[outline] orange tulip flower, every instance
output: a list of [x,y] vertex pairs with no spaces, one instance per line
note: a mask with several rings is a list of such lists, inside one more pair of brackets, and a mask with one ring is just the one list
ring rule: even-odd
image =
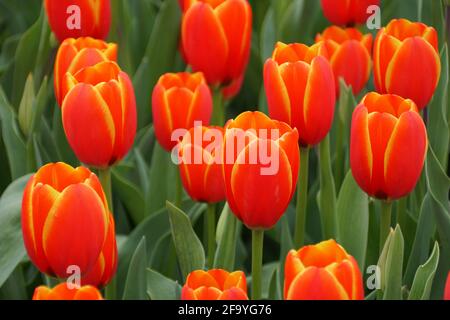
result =
[[208,271],[198,270],[191,272],[186,279],[186,284],[182,287],[181,300],[248,300],[246,280],[245,274],[241,271],[236,271],[231,273],[221,269],[214,269]]
[[364,299],[363,279],[356,260],[350,255],[334,240],[328,240],[314,245],[309,245],[302,247],[299,251],[292,250],[287,254],[285,265],[284,296],[286,300],[360,300]]
[[350,162],[352,173],[356,181],[363,190],[371,196],[382,199],[397,199],[406,195],[413,190],[420,176],[426,155],[427,145],[427,132],[423,121],[418,112],[415,103],[411,100],[394,95],[381,95],[372,92],[366,95],[353,112],[350,147]]
[[195,121],[199,121],[203,125],[209,125],[212,113],[212,100],[211,93],[202,73],[167,73],[160,77],[153,91],[152,100],[152,110],[154,122],[155,135],[159,143],[165,150],[170,151],[179,143],[178,138],[172,138],[172,133],[178,129],[184,129],[188,130],[193,127]]
[[67,283],[60,283],[52,289],[45,286],[40,286],[35,289],[32,300],[103,300],[102,296],[98,289],[92,286],[83,286],[79,288],[69,289]]
[[98,178],[89,169],[82,167],[75,168],[63,163],[51,163],[40,168],[30,179],[24,191],[22,206],[22,229],[25,246],[32,262],[36,265],[39,270],[50,275],[65,278],[69,276],[67,268],[72,265],[78,266],[82,275],[90,271],[97,261],[107,238],[107,232],[110,218],[106,198]]
[[136,131],[136,105],[133,86],[127,74],[120,69],[115,62],[108,61],[99,63],[93,66],[84,68],[74,74],[67,73],[64,82],[68,92],[63,102],[62,109],[62,117],[64,129],[69,143],[80,161],[96,167],[103,168],[111,165],[122,159],[126,155],[133,144]]
[[369,17],[369,13],[367,11],[368,7],[372,5],[380,5],[380,0],[321,0],[321,4],[325,17],[332,23],[338,25],[345,25],[364,24]]
[[45,7],[49,23],[52,30],[60,42],[68,38],[76,38],[89,36],[94,38],[105,39],[109,32],[111,21],[111,7],[110,0],[45,0]]
[[372,34],[363,35],[361,32],[354,28],[342,28],[335,26],[331,26],[322,33],[316,36],[316,43],[324,40],[329,56],[331,65],[334,73],[336,84],[336,90],[339,95],[339,79],[343,78],[347,85],[351,85],[354,94],[357,95],[365,86],[370,76],[371,64]]
[[444,300],[450,300],[450,273],[449,271],[448,276],[446,282],[446,283],[444,291]]
[[97,287],[104,287],[111,281],[117,270],[118,256],[116,240],[115,235],[115,226],[114,219],[111,213],[109,215],[109,220],[108,229],[104,245],[100,254],[93,268],[81,278],[81,285],[91,285]]
[[191,0],[184,2],[184,13],[182,25],[182,36],[183,50],[187,60],[194,70],[203,72],[210,85],[229,85],[233,87],[232,93],[234,94],[238,91],[237,84],[241,83],[249,58],[252,27],[252,12],[251,7],[247,0]]
[[261,112],[244,112],[235,119],[228,122],[225,129],[223,160],[223,168],[227,201],[234,214],[248,227],[252,229],[268,229],[274,226],[285,211],[292,197],[296,187],[300,159],[298,143],[298,134],[297,129],[291,129],[287,124],[271,119]]
[[[219,127],[210,127],[198,126],[189,130],[184,136],[179,146],[180,164],[179,163],[180,174],[184,188],[192,199],[202,202],[215,203],[225,199],[225,189],[222,171],[222,156],[223,128]],[[200,139],[196,139],[198,135]]]
[[63,81],[67,72],[72,74],[75,74],[82,69],[104,61],[117,61],[117,45],[113,43],[107,43],[103,41],[88,37],[78,38],[79,39],[69,38],[63,41],[58,50],[56,57],[54,71],[54,81],[55,93],[58,104],[62,107],[62,102],[64,97],[67,92],[62,92]]
[[405,19],[394,19],[387,26],[379,31],[375,40],[373,57],[374,63],[374,78],[376,87],[378,92],[396,94],[411,99],[416,103],[420,110],[426,107],[431,99],[436,88],[440,77],[441,67],[440,59],[438,53],[438,37],[435,29],[424,24],[411,22]]
[[264,68],[264,82],[270,117],[285,122],[299,130],[299,142],[304,146],[317,144],[326,136],[331,127],[334,113],[336,94],[335,81],[330,63],[326,59],[328,53],[322,42],[309,47],[302,44],[286,44],[278,42],[271,58],[266,61]]

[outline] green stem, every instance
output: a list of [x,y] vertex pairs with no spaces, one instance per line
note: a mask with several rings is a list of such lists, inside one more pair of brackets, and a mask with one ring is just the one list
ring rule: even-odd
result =
[[107,168],[98,170],[99,175],[99,179],[103,188],[109,207],[109,208],[112,213],[113,209],[112,197],[111,176],[111,169],[112,168],[108,167]]
[[381,207],[380,228],[380,247],[379,249],[380,253],[382,252],[385,242],[389,234],[391,225],[391,220],[392,202],[390,201],[384,201],[384,199],[381,203]]
[[[98,170],[99,176],[100,181],[104,191],[108,204],[110,212],[113,212],[112,192],[111,177],[111,167],[106,167],[108,168]],[[114,277],[106,287],[105,290],[105,299],[112,300],[116,299],[116,282]]]
[[326,239],[334,239],[336,236],[336,227],[337,223],[336,210],[336,193],[334,180],[331,167],[330,144],[329,135],[327,135],[319,145],[320,182],[320,199],[319,197],[323,237]]
[[262,269],[263,245],[264,230],[252,230],[252,300],[261,300],[261,291]]
[[304,148],[300,148],[300,159],[301,163],[300,165],[299,176],[297,184],[297,193],[296,216],[296,223],[294,239],[295,244],[296,248],[300,247],[304,244],[305,232],[306,212],[307,204],[308,182],[308,174],[309,152],[309,147]]
[[216,213],[215,211],[216,207],[215,204],[208,203],[206,215],[207,222],[208,244],[207,246],[208,250],[208,267],[209,269],[213,268],[215,253],[216,247],[216,243],[215,239],[216,235],[216,228],[215,217]]
[[407,211],[406,213],[407,207],[407,202],[408,198],[405,196],[397,201],[397,207],[396,216],[397,224],[399,224],[401,226],[402,230],[405,230],[407,215]]
[[211,123],[214,125],[223,126],[225,123],[225,107],[224,100],[221,89],[220,87],[214,89],[213,98],[213,114]]
[[182,203],[183,191],[183,187],[180,174],[177,169],[176,178],[176,188],[175,201],[175,205],[179,208],[181,209]]

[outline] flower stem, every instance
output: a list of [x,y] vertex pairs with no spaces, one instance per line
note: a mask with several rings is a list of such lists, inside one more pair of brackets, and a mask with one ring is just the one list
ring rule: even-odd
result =
[[212,122],[210,122],[214,125],[223,126],[225,121],[225,107],[224,100],[221,89],[220,87],[214,89],[213,96],[213,111]]
[[396,213],[397,217],[396,216],[397,221],[397,225],[398,223],[404,231],[407,221],[407,202],[408,198],[406,197],[402,197],[404,198],[399,199],[396,204],[397,205],[397,209]]
[[382,251],[384,246],[384,244],[389,234],[391,225],[391,220],[392,202],[390,201],[384,201],[384,199],[381,203],[381,207],[380,228],[380,246],[379,250],[381,254]]
[[306,212],[307,204],[308,182],[308,174],[309,152],[309,147],[304,148],[300,148],[300,159],[301,163],[300,165],[299,176],[297,184],[297,193],[296,216],[296,225],[295,230],[294,241],[296,248],[300,247],[304,244],[305,232]]
[[180,174],[177,169],[176,178],[176,188],[175,201],[175,205],[179,208],[181,209],[182,203],[183,191],[183,187]]
[[112,213],[113,209],[112,197],[111,176],[111,169],[112,168],[108,167],[107,168],[98,170],[99,175],[99,179],[100,181],[108,203],[109,209]]
[[261,289],[262,267],[263,245],[264,230],[252,230],[252,300],[257,300],[261,299]]
[[208,203],[206,215],[205,214],[207,221],[207,228],[208,246],[207,244],[208,252],[208,267],[209,269],[213,268],[215,253],[216,247],[216,243],[215,239],[216,235],[216,228],[215,217],[216,211],[215,213],[216,205],[214,204]]

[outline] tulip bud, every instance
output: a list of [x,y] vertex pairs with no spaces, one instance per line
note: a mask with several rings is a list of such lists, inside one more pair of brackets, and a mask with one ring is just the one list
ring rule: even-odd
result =
[[414,101],[394,95],[381,95],[372,92],[366,95],[353,112],[351,130],[350,153],[350,163],[353,176],[361,188],[371,196],[382,199],[397,199],[403,197],[413,190],[421,174],[427,150],[427,135],[424,123],[418,112]]
[[152,98],[152,109],[156,139],[165,150],[170,151],[177,145],[182,134],[172,137],[175,130],[180,129],[188,130],[193,127],[195,121],[199,121],[203,125],[209,125],[212,112],[212,99],[210,91],[206,83],[202,73],[167,73],[160,77],[153,91]]
[[111,20],[111,7],[110,0],[45,0],[45,8],[50,26],[58,39],[61,42],[67,38],[76,38],[89,36],[94,38],[105,39],[109,32]]
[[35,289],[32,300],[103,300],[102,296],[98,289],[92,286],[83,286],[79,288],[69,288],[67,283],[60,283],[52,289],[45,286],[40,286]]
[[435,29],[424,24],[411,22],[405,19],[394,19],[387,26],[379,31],[375,40],[373,57],[374,63],[374,79],[377,91],[380,93],[386,93],[395,94],[413,100],[421,110],[426,107],[431,99],[439,81],[441,69],[440,59],[438,53],[438,37]]
[[180,164],[179,163],[180,174],[184,188],[192,199],[202,202],[214,203],[225,200],[225,189],[222,171],[222,158],[223,128],[219,127],[209,127],[199,126],[190,129],[184,136],[179,146]]
[[302,44],[287,44],[278,42],[272,56],[266,62],[264,68],[264,83],[270,117],[274,119],[285,122],[291,126],[298,129],[300,145],[307,146],[317,144],[325,137],[331,128],[334,112],[336,96],[335,81],[330,63],[326,59],[328,54],[322,42],[309,47]]
[[184,12],[182,24],[182,35],[183,51],[188,62],[194,70],[203,72],[208,83],[213,86],[234,84],[234,94],[238,91],[249,59],[252,25],[252,12],[251,7],[247,0],[227,0],[209,1],[191,0],[184,3]]
[[332,23],[338,25],[345,25],[364,24],[370,16],[370,10],[368,13],[368,8],[373,5],[380,6],[380,0],[321,0],[321,4],[325,17]]
[[96,263],[104,246],[109,224],[108,213],[108,207],[104,193],[98,178],[86,168],[82,167],[75,168],[63,163],[51,163],[40,168],[30,179],[24,191],[22,206],[22,229],[25,246],[31,260],[41,272],[62,278],[68,277],[68,267],[73,266],[78,267],[81,275],[88,273]]
[[64,129],[69,143],[79,160],[86,164],[100,168],[108,167],[119,161],[126,155],[133,144],[136,131],[136,104],[133,86],[127,74],[120,69],[115,62],[108,61],[99,63],[90,67],[83,68],[74,75],[67,73],[65,77],[64,85],[68,92],[63,102],[62,109],[62,117]]
[[223,159],[223,168],[227,201],[234,214],[250,229],[268,229],[274,226],[285,211],[292,197],[296,187],[300,159],[298,143],[298,134],[297,129],[291,129],[287,124],[271,119],[260,112],[244,112],[235,119],[228,122],[225,128]]
[[81,69],[92,66],[98,63],[106,61],[117,61],[117,45],[113,43],[107,43],[101,40],[86,37],[76,39],[70,38],[63,41],[58,50],[55,61],[54,74],[54,85],[56,98],[59,106],[62,106],[62,102],[67,92],[63,92],[63,82],[67,72],[73,75],[80,71]]
[[209,271],[197,270],[192,272],[187,276],[186,283],[182,289],[181,300],[248,300],[246,280],[245,274],[241,271],[236,271],[231,273],[221,269],[214,269]]
[[322,33],[316,36],[316,43],[323,40],[329,55],[329,60],[332,67],[335,79],[336,90],[339,96],[339,79],[342,77],[346,84],[351,86],[355,96],[365,87],[370,75],[371,66],[372,34],[363,35],[361,32],[354,28],[349,28],[345,29],[335,26],[331,26]]
[[313,245],[304,246],[298,251],[292,250],[287,254],[285,265],[284,296],[286,300],[360,300],[364,299],[363,279],[356,260],[350,255],[338,244],[333,240],[329,240]]

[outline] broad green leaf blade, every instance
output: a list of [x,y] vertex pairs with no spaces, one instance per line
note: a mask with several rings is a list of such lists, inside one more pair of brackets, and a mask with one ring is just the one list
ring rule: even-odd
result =
[[193,229],[189,218],[185,213],[168,201],[166,203],[168,211],[173,240],[177,254],[180,267],[183,277],[186,278],[189,273],[195,270],[203,269],[205,265],[205,253],[201,242]]
[[216,251],[214,262],[214,268],[222,268],[226,270],[234,270],[236,251],[237,236],[238,220],[231,211],[227,203],[226,203],[224,207],[220,216],[216,233],[216,237],[218,245]]
[[31,175],[27,175],[16,180],[10,184],[0,199],[0,284],[0,288],[6,280],[25,256],[25,250],[22,237],[21,220],[21,212],[23,191]]
[[432,285],[435,273],[438,265],[439,257],[439,246],[436,241],[432,252],[430,257],[425,264],[421,265],[417,270],[412,287],[410,293],[408,297],[409,300],[425,300],[429,299]]
[[22,131],[26,136],[28,136],[31,124],[33,105],[35,98],[34,85],[33,78],[32,74],[29,74],[25,83],[24,89],[21,101],[19,106],[18,117],[19,124]]
[[400,226],[397,225],[392,235],[392,238],[390,242],[389,247],[386,258],[386,266],[382,275],[385,279],[385,286],[383,294],[383,300],[402,300],[402,273],[403,265],[404,245],[404,241]]
[[146,294],[147,290],[146,286],[147,266],[146,241],[144,236],[140,241],[131,259],[128,271],[127,277],[123,294],[123,300],[147,300],[148,298]]
[[181,289],[180,285],[176,282],[172,280],[149,268],[147,270],[147,293],[151,300],[179,300],[180,293]]
[[368,197],[366,193],[361,190],[355,181],[351,172],[352,171],[348,171],[341,188],[337,203],[337,213],[338,227],[337,240],[347,251],[350,254],[356,259],[361,270],[363,270],[365,263],[368,238],[369,218]]

